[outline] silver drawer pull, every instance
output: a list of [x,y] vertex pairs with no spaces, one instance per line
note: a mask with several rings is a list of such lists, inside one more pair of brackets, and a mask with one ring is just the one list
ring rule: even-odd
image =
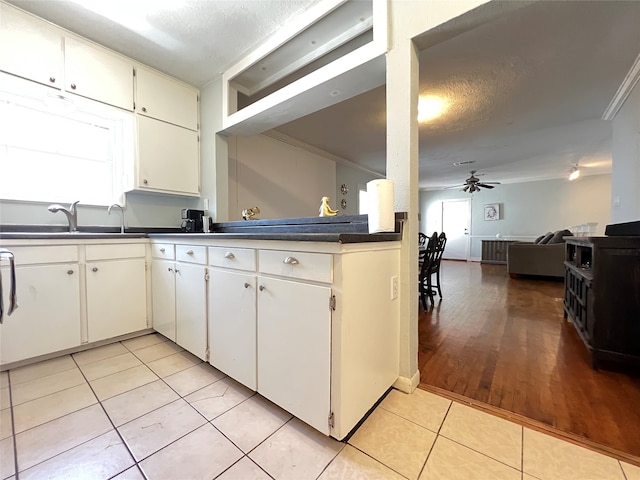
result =
[[260,285],[259,288],[260,291],[263,291],[267,288],[263,285]]
[[192,250],[188,250],[186,253],[189,255],[194,255],[194,251]]
[[291,257],[287,256],[283,261],[284,264],[296,265],[300,263],[299,262],[295,257]]
[[163,253],[167,250],[163,247],[158,250],[161,250],[159,251]]
[[68,269],[67,274],[70,275],[74,274],[74,270],[69,270]]
[[247,281],[246,283],[245,281],[244,286],[245,289],[250,287],[251,286]]
[[224,256],[224,258],[229,259],[234,259],[235,257],[235,255],[231,252],[226,252]]

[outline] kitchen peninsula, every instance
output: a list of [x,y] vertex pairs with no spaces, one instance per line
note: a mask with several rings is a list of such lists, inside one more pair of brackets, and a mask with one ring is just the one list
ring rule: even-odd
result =
[[[67,353],[149,332],[151,328],[324,433],[342,440],[398,378],[399,313],[398,288],[401,232],[369,234],[365,216],[248,221],[213,224],[213,234],[152,233],[134,238],[126,234],[2,233],[1,246],[17,250],[19,310],[2,327],[2,369],[16,366],[17,358],[4,358],[5,344],[33,342],[18,316],[28,317],[30,332],[39,327],[33,323],[58,321],[42,312],[55,312],[59,305],[42,305],[43,301],[65,304],[67,341],[22,360]],[[120,324],[120,331],[102,331],[107,319],[100,319],[99,310],[113,304],[136,305],[132,319]],[[54,271],[75,283],[54,297],[29,295],[30,288],[46,288],[35,284]],[[98,275],[105,274],[105,283],[96,283]],[[53,278],[45,286],[60,285]],[[404,216],[397,215],[398,226]]]

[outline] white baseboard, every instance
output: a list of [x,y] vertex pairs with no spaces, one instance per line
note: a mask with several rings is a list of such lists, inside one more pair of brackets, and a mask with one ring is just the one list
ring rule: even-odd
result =
[[405,393],[411,394],[416,388],[419,384],[420,380],[420,372],[416,371],[411,378],[401,376],[394,382],[393,387]]

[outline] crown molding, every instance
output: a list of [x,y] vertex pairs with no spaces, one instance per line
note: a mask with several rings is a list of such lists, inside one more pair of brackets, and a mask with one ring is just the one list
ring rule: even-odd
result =
[[616,115],[633,89],[640,79],[640,56],[639,54],[634,63],[621,84],[602,117],[603,120],[612,120]]

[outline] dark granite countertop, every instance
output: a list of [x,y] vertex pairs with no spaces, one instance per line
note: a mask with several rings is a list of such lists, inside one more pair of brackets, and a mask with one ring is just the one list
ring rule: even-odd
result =
[[227,239],[264,240],[321,242],[340,243],[357,243],[395,241],[402,240],[402,220],[406,218],[406,213],[396,213],[396,225],[395,232],[368,234],[368,215],[356,215],[328,217],[305,217],[295,218],[240,221],[213,223],[211,227],[211,233],[183,233],[178,227],[130,227],[125,229],[125,233],[120,233],[119,227],[105,226],[80,226],[79,232],[71,233],[67,231],[67,227],[62,225],[0,225],[0,238],[7,239],[79,239],[155,238],[174,237],[197,239],[211,239],[216,238]]

